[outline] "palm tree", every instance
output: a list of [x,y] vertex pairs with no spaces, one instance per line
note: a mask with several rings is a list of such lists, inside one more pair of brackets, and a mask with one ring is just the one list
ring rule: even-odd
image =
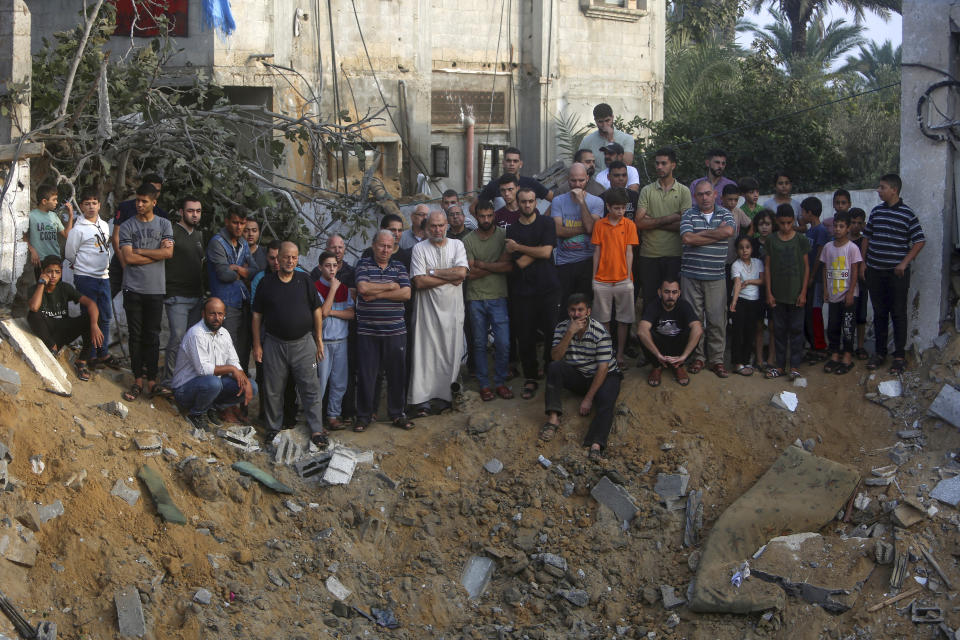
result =
[[902,13],[902,0],[751,0],[754,11],[758,13],[762,7],[766,5],[781,12],[785,17],[790,29],[791,52],[802,56],[807,50],[810,41],[807,35],[808,28],[816,15],[824,13],[831,4],[853,13],[855,25],[861,23],[868,9],[888,20],[891,11]]
[[738,82],[740,71],[738,60],[745,54],[736,44],[725,40],[722,34],[710,34],[703,42],[694,42],[690,35],[675,31],[666,40],[666,76],[664,92],[664,116],[678,114],[700,96],[710,93],[722,85]]
[[793,46],[791,26],[786,15],[775,9],[769,9],[769,13],[773,20],[772,24],[762,28],[749,21],[742,21],[738,28],[753,34],[760,46],[771,52],[783,65],[789,76],[795,79],[822,80],[831,78],[830,69],[843,55],[864,42],[862,35],[863,27],[849,24],[843,19],[826,22],[823,13],[818,13],[813,16],[805,33],[805,41],[802,53],[797,53]]
[[845,66],[840,71],[856,73],[865,81],[867,87],[875,88],[895,82],[899,78],[902,55],[902,49],[901,44],[894,48],[891,41],[887,40],[880,44],[874,41],[859,46],[859,55],[848,55]]

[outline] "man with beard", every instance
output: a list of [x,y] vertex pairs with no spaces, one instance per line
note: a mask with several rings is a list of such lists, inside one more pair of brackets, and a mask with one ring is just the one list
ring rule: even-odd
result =
[[606,168],[596,174],[595,178],[598,183],[607,188],[612,186],[609,177],[609,172],[614,162],[622,163],[627,172],[627,188],[638,193],[640,189],[640,183],[639,174],[636,168],[623,162],[624,150],[620,144],[614,143],[610,143],[601,149],[604,154]]
[[682,386],[689,384],[689,377],[684,368],[684,363],[696,347],[703,333],[702,324],[687,301],[680,299],[680,284],[674,279],[666,278],[657,291],[658,300],[645,308],[641,321],[637,329],[637,334],[643,345],[653,355],[653,367],[648,377],[648,385],[655,387],[660,385],[663,367],[673,370],[676,381]]
[[580,149],[589,149],[594,153],[597,171],[601,171],[606,168],[605,158],[601,149],[611,143],[618,143],[624,150],[624,155],[622,159],[628,166],[633,163],[634,138],[628,134],[615,128],[613,111],[611,105],[604,103],[600,103],[593,108],[593,115],[597,130],[585,136],[580,145]]
[[214,297],[208,299],[203,306],[202,319],[188,330],[181,341],[172,382],[175,399],[191,424],[198,429],[207,429],[210,420],[218,424],[216,410],[239,404],[246,406],[257,391],[257,385],[243,373],[229,333],[222,327],[227,309],[220,299]]
[[[530,188],[535,192],[536,198],[550,201],[555,197],[553,193],[537,180],[531,177],[519,175],[523,164],[521,150],[515,147],[509,147],[503,151],[501,167],[503,174],[514,174],[518,188]],[[497,196],[503,197],[500,192],[500,187],[503,183],[495,179],[487,183],[470,205],[470,214],[476,216],[476,207],[480,200],[484,200],[493,202]]]
[[[586,167],[588,179],[584,190],[591,195],[599,196],[607,189],[595,180],[595,157],[593,152],[588,149],[578,149],[573,156],[573,162],[581,164]],[[555,197],[571,190],[568,182],[564,181],[557,185],[554,191]]]
[[697,185],[705,180],[710,182],[713,186],[713,190],[715,194],[715,203],[718,207],[722,206],[722,193],[725,186],[730,185],[736,186],[736,182],[723,176],[727,162],[727,155],[725,151],[718,149],[711,149],[705,155],[705,164],[707,171],[706,175],[693,181],[689,186],[689,190],[692,198]]
[[570,191],[555,198],[551,205],[550,211],[556,227],[557,247],[555,258],[560,285],[560,300],[566,300],[573,293],[590,294],[594,248],[591,242],[591,235],[595,222],[603,216],[604,208],[603,200],[586,192],[584,188],[587,182],[586,166],[576,163],[569,168],[568,179]]

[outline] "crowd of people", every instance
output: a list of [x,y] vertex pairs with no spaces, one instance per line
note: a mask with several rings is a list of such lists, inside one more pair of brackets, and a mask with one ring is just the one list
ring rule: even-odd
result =
[[[381,391],[385,391],[387,419],[395,428],[412,429],[414,418],[450,410],[466,362],[484,401],[515,398],[508,381],[522,375],[521,398],[532,400],[545,380],[545,416],[538,437],[549,441],[560,427],[564,389],[580,396],[579,414],[594,416],[583,442],[592,459],[603,456],[628,358],[650,367],[646,383],[658,387],[666,370],[682,387],[706,367],[722,379],[735,374],[798,377],[803,361],[843,375],[863,359],[868,370],[886,366],[889,323],[894,327],[892,374],[904,371],[910,265],[925,243],[918,219],[900,197],[901,181],[894,173],[879,178],[879,203],[869,214],[851,206],[850,193],[838,188],[828,221],[817,198],[794,199],[790,175],[777,172],[774,196],[760,205],[756,178],[727,179],[725,152],[713,149],[705,154],[706,174],[685,187],[674,178],[677,160],[672,148],[654,152],[655,181],[642,187],[632,160],[633,138],[613,128],[613,111],[603,103],[593,110],[598,129],[584,139],[564,182],[553,191],[522,173],[522,151],[511,146],[502,154],[505,173],[484,186],[465,210],[456,191],[445,191],[438,209],[422,203],[411,212],[409,228],[398,214],[383,214],[373,241],[353,266],[346,260],[347,238],[330,235],[316,265],[302,265],[297,244],[279,238],[262,247],[259,222],[240,208],[229,209],[223,228],[205,242],[198,227],[204,208],[199,198],[184,195],[174,216],[156,206],[163,178],[148,174],[132,199],[119,204],[112,230],[100,216],[100,197],[93,189],[80,192],[77,222],[68,204],[66,223],[58,217],[56,188],[41,186],[26,238],[38,283],[29,300],[29,325],[54,353],[78,337],[84,342],[75,363],[77,378],[89,381],[92,368],[116,364],[108,349],[113,297],[122,289],[133,381],[122,397],[133,402],[144,393],[171,395],[195,428],[245,418],[247,404],[257,394],[265,430],[273,433],[293,424],[299,404],[316,445],[325,446],[329,430],[366,431],[375,420]],[[868,297],[873,307],[875,347],[872,356],[864,349]],[[161,320],[165,312],[169,332],[163,371],[159,368]],[[64,259],[74,271],[74,286],[60,281]],[[71,319],[67,302],[79,303],[82,315]]]

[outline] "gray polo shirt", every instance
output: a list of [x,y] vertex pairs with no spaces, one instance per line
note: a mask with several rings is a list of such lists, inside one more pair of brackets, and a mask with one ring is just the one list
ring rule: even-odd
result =
[[[173,240],[173,229],[169,220],[155,215],[150,222],[143,222],[136,217],[130,218],[119,227],[119,244],[121,248],[128,245],[140,249],[159,249],[162,241],[166,239]],[[165,261],[161,260],[143,265],[127,265],[123,271],[123,289],[142,294],[155,294],[166,295]]]

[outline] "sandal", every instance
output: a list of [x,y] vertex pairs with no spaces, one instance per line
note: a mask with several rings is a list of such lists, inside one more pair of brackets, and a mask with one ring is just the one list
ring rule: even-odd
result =
[[686,370],[683,366],[679,366],[674,369],[675,378],[677,383],[682,386],[686,386],[689,384],[690,380]]
[[793,368],[791,368],[789,375],[791,380],[795,380],[801,378],[802,376],[801,372],[797,369]]
[[752,376],[754,372],[754,368],[750,365],[743,365],[738,372],[741,375],[746,377],[748,376]]
[[693,375],[698,374],[705,366],[705,362],[700,359],[696,359],[693,364],[688,367],[688,372]]
[[415,422],[408,420],[403,416],[399,416],[392,419],[391,424],[393,427],[405,430],[412,430],[415,426]]
[[143,389],[141,385],[135,383],[127,390],[122,393],[122,398],[128,402],[132,402],[137,400],[143,392]]
[[858,360],[867,360],[869,357],[869,353],[862,347],[855,350],[854,354]]
[[320,432],[312,433],[311,436],[311,442],[319,448],[323,449],[327,448],[329,444],[328,434],[325,430]]
[[480,394],[481,400],[486,401],[490,401],[494,400],[496,396],[493,391],[488,387],[484,387],[480,389]]
[[552,440],[556,433],[560,425],[555,425],[549,422],[546,422],[541,426],[538,437],[541,441],[548,442]]
[[170,388],[164,385],[157,384],[151,392],[151,396],[166,397],[171,397],[175,394]]
[[327,429],[331,431],[337,431],[346,429],[346,424],[337,417],[331,417],[327,419]]
[[771,367],[766,370],[765,377],[767,379],[773,379],[781,377],[784,373],[782,369],[778,367]]
[[521,395],[522,399],[529,399],[533,398],[539,388],[538,381],[529,379],[525,381]]
[[827,373],[831,373],[835,372],[838,367],[842,364],[840,361],[830,360],[824,364],[823,371]]
[[497,395],[498,395],[503,399],[508,400],[514,398],[514,394],[511,389],[503,385],[499,385],[495,390]]
[[870,357],[865,367],[869,370],[873,370],[877,369],[883,365],[886,359],[885,355],[874,354],[874,355]]
[[715,364],[711,366],[711,370],[720,378],[729,378],[729,372],[725,368],[724,364],[721,362]]
[[661,367],[654,367],[649,374],[647,378],[647,382],[649,386],[654,387],[658,387],[661,383],[661,379],[662,371]]
[[370,423],[360,421],[358,420],[355,424],[352,430],[358,433],[366,431]]
[[425,407],[419,407],[414,413],[414,417],[419,418],[425,418],[430,416],[430,412],[429,408]]
[[80,381],[86,382],[90,380],[91,376],[91,372],[86,362],[80,361],[76,361],[74,364],[76,376]]
[[118,360],[111,355],[107,356],[96,361],[96,366],[99,368],[111,368],[116,369],[120,368]]
[[895,357],[893,360],[889,369],[889,373],[895,375],[903,374],[906,367],[906,363],[904,358]]
[[833,372],[838,375],[843,375],[851,371],[854,367],[854,363],[844,363],[840,362]]

